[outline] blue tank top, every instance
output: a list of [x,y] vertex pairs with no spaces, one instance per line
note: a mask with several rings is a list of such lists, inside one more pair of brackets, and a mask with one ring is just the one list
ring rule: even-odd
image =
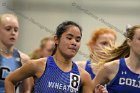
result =
[[0,93],[5,93],[4,86],[4,81],[7,76],[10,72],[12,72],[18,68],[21,67],[20,54],[19,54],[17,49],[14,49],[13,55],[14,56],[10,58],[6,58],[1,55],[0,56]]
[[77,66],[74,62],[72,68],[73,69],[69,72],[64,72],[56,65],[54,60],[52,56],[49,56],[47,60],[47,62],[44,73],[43,74],[40,78],[35,80],[34,93],[80,93],[80,89],[81,85],[80,74]]
[[131,71],[130,70],[127,66],[123,57],[121,60],[120,58],[119,70],[114,79],[111,81],[109,85],[107,85],[107,89],[109,93],[140,93],[140,74],[137,74]]
[[91,66],[89,65],[91,65],[91,61],[89,59],[86,63],[85,69],[90,75],[93,80],[95,76],[95,75],[92,70]]

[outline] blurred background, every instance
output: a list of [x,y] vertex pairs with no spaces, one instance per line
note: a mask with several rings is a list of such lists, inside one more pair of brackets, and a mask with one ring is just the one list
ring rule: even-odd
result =
[[122,43],[122,41],[126,38],[123,36],[123,32],[124,34],[126,28],[126,24],[137,25],[135,24],[140,24],[139,18],[140,16],[140,0],[0,0],[0,14],[5,13],[14,13],[18,16],[20,25],[20,33],[18,41],[16,47],[22,51],[28,54],[30,54],[33,50],[39,46],[40,42],[41,39],[47,36],[51,36],[55,33],[56,29],[57,26],[64,21],[69,20],[75,21],[77,23],[82,27],[83,31],[83,35],[80,49],[76,56],[75,56],[74,60],[84,60],[88,59],[88,54],[89,52],[87,47],[86,44],[90,37],[92,32],[96,29],[100,27],[109,27],[114,29],[117,33],[117,41],[116,46],[117,46]]

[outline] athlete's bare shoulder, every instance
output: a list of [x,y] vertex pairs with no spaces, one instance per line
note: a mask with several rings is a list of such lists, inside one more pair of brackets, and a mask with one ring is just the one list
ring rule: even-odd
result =
[[78,67],[80,73],[81,79],[85,79],[84,80],[87,78],[91,79],[91,78],[88,72],[83,69],[84,68]]
[[108,71],[113,70],[115,70],[113,69],[117,70],[115,69],[119,67],[119,60],[115,60],[107,63],[106,63],[103,65],[105,69],[110,70]]
[[109,80],[112,80],[116,75],[119,69],[119,60],[115,60],[104,64],[101,70],[105,70],[102,72],[106,73],[107,76]]
[[83,68],[79,67],[78,67],[80,74],[82,86],[82,93],[92,93],[92,82],[91,84],[92,81],[90,76],[88,72],[86,72]]
[[46,58],[42,58],[29,61],[31,62],[31,63],[34,67],[36,73],[34,74],[38,77],[40,77],[44,71],[47,63],[47,57],[44,57]]
[[37,66],[40,66],[46,64],[47,60],[47,57],[43,57],[45,58],[41,58],[28,61]]
[[29,61],[27,60],[30,60],[30,57],[26,54],[18,50],[19,53],[21,58],[21,63],[23,64]]
[[86,61],[76,61],[75,63],[82,68],[85,69]]

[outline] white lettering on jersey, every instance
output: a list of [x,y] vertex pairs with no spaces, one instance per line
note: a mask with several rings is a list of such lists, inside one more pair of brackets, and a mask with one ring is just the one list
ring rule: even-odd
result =
[[119,81],[119,85],[125,85],[134,87],[139,88],[140,88],[140,81],[136,81],[135,79],[127,78],[120,78]]

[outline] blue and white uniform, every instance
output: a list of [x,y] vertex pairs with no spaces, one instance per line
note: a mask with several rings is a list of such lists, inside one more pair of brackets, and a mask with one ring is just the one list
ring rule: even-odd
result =
[[73,62],[72,68],[70,72],[63,72],[56,64],[52,56],[49,56],[47,60],[46,67],[43,74],[39,79],[35,79],[34,93],[80,93],[81,84],[80,75],[77,65],[74,63]]
[[17,49],[14,49],[13,55],[14,56],[10,58],[6,58],[1,55],[0,56],[0,93],[5,93],[4,85],[4,81],[7,76],[10,72],[12,72],[18,68],[21,67],[20,55]]
[[122,60],[121,58],[119,64],[119,68],[118,72],[113,80],[107,85],[107,89],[109,93],[140,93],[140,74],[137,74],[131,71],[127,66],[123,57]]
[[89,59],[86,63],[85,69],[90,75],[93,80],[95,76],[95,75],[92,70],[91,66],[89,65],[91,65],[91,61]]

